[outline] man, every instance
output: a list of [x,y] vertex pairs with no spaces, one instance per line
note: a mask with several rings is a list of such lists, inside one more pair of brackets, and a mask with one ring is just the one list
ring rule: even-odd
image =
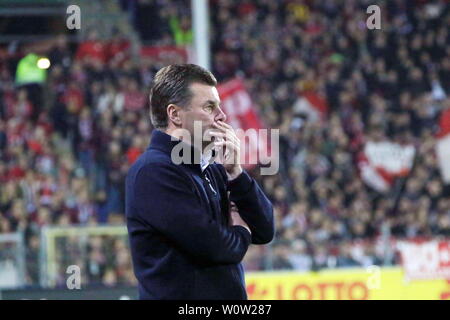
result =
[[[264,244],[270,242],[274,235],[273,207],[255,181],[244,171],[239,163],[239,141],[233,129],[226,122],[226,116],[221,109],[216,80],[210,72],[198,66],[190,64],[164,66],[156,75],[150,96],[151,119],[154,126],[150,146],[136,161],[129,170],[126,181],[126,215],[135,275],[139,283],[139,294],[141,299],[247,299],[241,262],[250,244]],[[208,131],[217,148],[225,147],[227,153],[222,157],[223,165],[211,161],[204,150],[208,145],[207,138],[201,137],[201,143],[195,143],[195,126],[200,123],[203,132]],[[181,163],[173,160],[179,155],[188,160]]]

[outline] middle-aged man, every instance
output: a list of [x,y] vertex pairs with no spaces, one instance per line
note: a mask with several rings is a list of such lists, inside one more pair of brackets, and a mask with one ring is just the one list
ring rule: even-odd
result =
[[[247,299],[243,269],[241,262],[250,244],[266,244],[274,238],[274,222],[272,205],[258,185],[242,168],[239,162],[239,141],[233,128],[225,123],[226,116],[221,109],[216,78],[208,71],[194,64],[180,64],[164,67],[156,74],[150,95],[151,120],[154,128],[149,148],[139,158],[129,170],[126,181],[126,216],[135,275],[139,281],[139,299]],[[208,156],[205,150],[208,135],[202,136],[200,145],[195,143],[194,128],[199,122],[203,132],[207,132],[214,142],[215,152],[221,148],[227,152],[221,157],[222,164],[212,161],[215,157]],[[177,162],[173,157],[178,154],[186,156],[189,161]]]

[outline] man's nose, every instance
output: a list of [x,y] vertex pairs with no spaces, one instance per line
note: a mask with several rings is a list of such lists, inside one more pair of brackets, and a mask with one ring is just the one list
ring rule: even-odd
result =
[[226,122],[227,117],[226,115],[220,107],[218,107],[218,113],[215,120],[217,121],[221,121]]

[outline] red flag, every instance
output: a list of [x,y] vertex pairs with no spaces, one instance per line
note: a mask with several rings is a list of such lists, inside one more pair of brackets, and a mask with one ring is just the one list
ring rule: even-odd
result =
[[[249,94],[244,85],[243,80],[236,78],[221,84],[217,87],[222,101],[222,108],[227,117],[227,122],[235,129],[241,129],[245,131],[252,129],[259,133],[259,130],[265,128],[262,121],[259,116]],[[256,165],[252,159],[256,155],[263,155],[267,156],[270,151],[270,148],[267,134],[266,136],[258,134],[257,136],[253,136],[249,135],[249,141],[247,144],[241,137],[241,147],[246,147],[241,151],[242,157],[241,161],[244,168],[249,169]]]
[[407,176],[413,165],[415,150],[414,146],[410,145],[401,145],[388,141],[379,141],[381,142],[368,141],[365,145],[363,150],[358,157],[358,165],[362,179],[368,185],[380,192],[389,192],[396,178]]

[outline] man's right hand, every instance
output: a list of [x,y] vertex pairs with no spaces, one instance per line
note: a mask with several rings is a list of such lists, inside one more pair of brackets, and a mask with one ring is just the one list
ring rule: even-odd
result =
[[233,203],[235,202],[231,202],[230,205],[230,210],[231,224],[232,226],[236,226],[238,225],[243,227],[247,229],[251,235],[251,231],[247,224],[241,217],[238,211],[237,206]]

